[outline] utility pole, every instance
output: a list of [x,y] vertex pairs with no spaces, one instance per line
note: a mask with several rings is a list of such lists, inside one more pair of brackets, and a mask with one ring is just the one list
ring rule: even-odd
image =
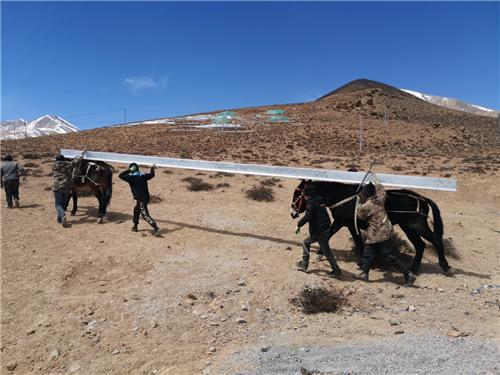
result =
[[27,135],[27,121],[25,120],[23,120],[24,124],[25,134],[25,138],[27,141],[28,136]]
[[14,121],[14,138],[13,138],[15,141],[16,137],[16,121]]
[[127,122],[127,118],[126,116],[127,112],[127,109],[123,109],[124,113],[124,123],[126,126]]
[[385,126],[387,126],[387,107],[385,101],[384,103],[384,118]]
[[361,158],[361,155],[363,147],[363,127],[361,114],[359,114],[359,153]]

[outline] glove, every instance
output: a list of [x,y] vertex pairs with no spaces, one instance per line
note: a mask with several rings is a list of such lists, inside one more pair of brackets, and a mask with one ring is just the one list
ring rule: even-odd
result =
[[295,230],[295,233],[297,236],[300,232],[300,227],[297,227]]

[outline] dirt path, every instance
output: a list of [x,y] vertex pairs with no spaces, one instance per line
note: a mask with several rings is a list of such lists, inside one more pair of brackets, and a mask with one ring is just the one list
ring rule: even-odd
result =
[[[391,337],[402,330],[405,337],[431,332],[440,336],[460,331],[477,340],[497,340],[499,323],[498,288],[474,295],[470,291],[485,284],[500,284],[498,255],[500,206],[499,193],[492,186],[499,177],[459,178],[459,193],[423,192],[439,203],[445,224],[445,236],[454,239],[459,257],[448,258],[456,274],[451,278],[442,276],[433,251],[426,251],[422,271],[415,288],[400,288],[401,277],[375,270],[369,285],[353,279],[356,269],[350,258],[351,243],[344,229],[331,242],[344,273],[342,281],[326,278],[327,264],[313,262],[309,275],[295,271],[292,266],[300,257],[300,237],[293,234],[294,223],[287,212],[295,181],[281,181],[282,187],[275,186],[276,201],[267,203],[247,200],[242,190],[260,182],[259,178],[242,176],[211,178],[207,175],[195,176],[213,184],[226,182],[231,185],[208,192],[189,192],[181,178],[196,174],[182,171],[166,174],[160,169],[150,189],[163,200],[150,206],[150,212],[164,230],[162,238],[153,238],[142,221],[139,234],[130,232],[133,203],[127,186],[115,177],[114,194],[108,220],[103,226],[95,223],[95,198],[81,198],[81,212],[71,220],[72,227],[65,229],[56,224],[51,192],[44,189],[50,184],[50,177],[31,178],[28,185],[21,188],[23,209],[1,211],[2,234],[1,265],[1,339],[2,373],[11,373],[5,366],[15,364],[14,373],[141,374],[190,374],[223,371],[225,364],[234,363],[235,352],[278,346],[285,347],[326,346]],[[340,312],[305,315],[289,302],[308,283],[341,290],[348,302]],[[50,165],[44,163],[42,172],[47,173]]]

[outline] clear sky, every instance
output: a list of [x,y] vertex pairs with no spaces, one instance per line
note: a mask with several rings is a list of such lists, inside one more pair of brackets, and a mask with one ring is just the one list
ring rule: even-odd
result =
[[123,122],[123,108],[127,109],[128,121],[256,105],[310,101],[354,79],[366,78],[417,91],[455,98],[499,110],[499,32],[500,2],[355,3],[255,2],[191,2],[179,3],[157,2],[1,2],[2,61],[2,119],[32,119],[45,114],[58,114],[83,129]]

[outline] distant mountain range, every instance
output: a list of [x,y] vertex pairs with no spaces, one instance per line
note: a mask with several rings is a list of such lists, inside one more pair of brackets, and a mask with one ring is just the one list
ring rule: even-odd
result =
[[488,116],[495,117],[498,115],[498,111],[472,104],[468,103],[458,99],[426,94],[406,89],[401,89],[401,90],[421,99],[427,102],[441,106],[447,108],[466,112],[475,114]]
[[56,115],[46,115],[31,121],[26,121],[22,119],[2,121],[0,127],[0,139],[5,140],[20,139],[37,137],[56,134],[62,134],[81,131],[81,130],[68,121]]

